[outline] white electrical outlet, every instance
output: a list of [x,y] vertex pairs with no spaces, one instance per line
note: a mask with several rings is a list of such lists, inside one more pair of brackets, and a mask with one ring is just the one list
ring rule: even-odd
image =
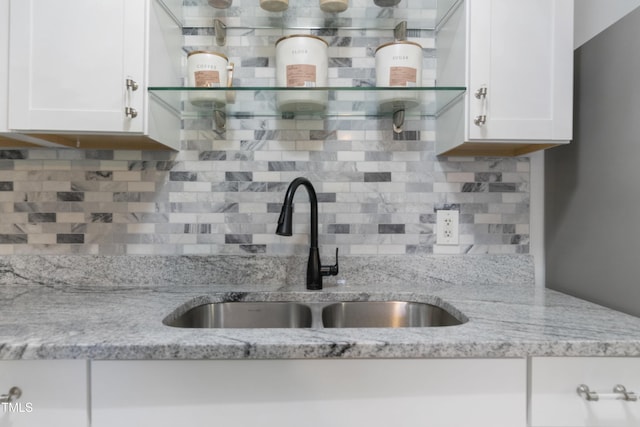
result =
[[455,210],[438,210],[436,213],[436,244],[441,245],[457,245],[459,242],[459,211]]

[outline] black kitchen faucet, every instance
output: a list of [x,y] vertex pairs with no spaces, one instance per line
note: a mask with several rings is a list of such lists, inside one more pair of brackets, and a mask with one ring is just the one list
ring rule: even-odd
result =
[[336,264],[329,266],[322,266],[320,260],[318,244],[318,213],[317,198],[315,190],[313,186],[309,180],[303,177],[298,177],[291,182],[285,194],[285,198],[279,218],[276,234],[283,236],[292,236],[293,199],[297,188],[301,185],[305,187],[308,193],[311,207],[310,226],[310,249],[307,268],[307,283],[306,285],[308,290],[322,290],[322,276],[337,275],[339,271],[338,264],[338,250],[336,247]]

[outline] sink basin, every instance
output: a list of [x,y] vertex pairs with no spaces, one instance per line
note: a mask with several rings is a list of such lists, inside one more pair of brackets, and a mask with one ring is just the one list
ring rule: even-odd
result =
[[368,301],[366,302],[343,302],[332,304],[324,308],[322,314],[323,325],[327,328],[365,328],[369,327],[384,328],[449,326],[458,325],[462,323],[448,312],[441,308],[430,304],[413,302],[393,301],[376,302]]
[[176,316],[170,315],[163,321],[165,325],[184,328],[391,328],[414,327],[434,327],[458,325],[464,323],[443,308],[427,303],[399,301],[359,301],[337,302],[285,302],[263,301],[255,302],[235,301],[202,304]]
[[172,320],[164,321],[169,326],[189,328],[307,328],[311,326],[311,311],[308,306],[291,302],[223,302],[204,304],[193,308]]

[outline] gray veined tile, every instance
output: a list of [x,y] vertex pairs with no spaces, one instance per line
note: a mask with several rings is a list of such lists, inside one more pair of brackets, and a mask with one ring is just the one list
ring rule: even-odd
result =
[[225,175],[225,181],[231,181],[231,182],[235,181],[242,182],[253,181],[253,172],[248,172],[238,171],[236,172],[226,172]]
[[230,244],[248,244],[252,243],[252,235],[242,234],[226,234],[225,237],[225,243]]
[[112,223],[113,221],[113,214],[111,213],[92,213],[91,212],[90,217],[91,222],[106,223]]
[[104,171],[100,170],[102,171],[86,171],[85,174],[85,179],[88,181],[109,181],[113,180],[113,171]]
[[261,244],[256,244],[250,245],[244,244],[240,244],[239,246],[240,250],[246,253],[255,254],[265,254],[267,250],[267,245]]
[[55,223],[56,221],[56,213],[48,213],[34,212],[28,214],[28,221],[34,223],[47,222],[51,222]]
[[170,171],[169,179],[172,181],[196,181],[198,176],[197,173],[193,172],[179,171],[172,171],[171,173]]
[[56,237],[56,243],[59,244],[83,244],[84,242],[84,234],[58,234]]
[[[308,176],[315,183],[321,205],[321,242],[330,233],[345,254],[359,244],[372,253],[384,252],[386,244],[404,245],[407,253],[431,253],[434,243],[425,232],[433,223],[433,208],[456,204],[461,212],[461,225],[473,226],[473,214],[498,213],[501,219],[491,230],[471,228],[465,237],[471,241],[459,250],[478,253],[504,252],[519,253],[528,251],[527,235],[514,232],[529,226],[529,192],[530,170],[528,158],[439,158],[433,153],[437,136],[435,119],[407,120],[403,134],[393,134],[390,119],[350,118],[310,120],[256,117],[248,107],[245,117],[228,121],[226,132],[215,131],[211,117],[184,119],[180,151],[40,150],[0,150],[0,210],[8,228],[0,228],[0,234],[17,236],[13,253],[30,250],[43,254],[74,253],[124,254],[129,250],[153,254],[189,251],[187,241],[167,243],[197,221],[198,216],[223,214],[225,222],[239,226],[231,232],[224,228],[196,236],[206,252],[253,256],[257,254],[279,255],[305,251],[306,245],[291,243],[225,243],[225,234],[253,237],[274,226],[288,183],[297,176]],[[314,32],[325,38],[330,45],[331,77],[356,87],[375,85],[375,48],[389,40],[388,31],[368,30],[331,30]],[[282,33],[247,30],[228,38],[225,50],[239,65],[234,82],[244,86],[275,85],[275,54],[273,46]],[[85,243],[52,245],[27,243],[39,234],[65,235],[82,234],[72,232],[71,223],[86,225]],[[184,28],[184,52],[210,47],[214,37],[210,29]],[[424,39],[424,79],[435,77],[434,31],[414,31],[411,36]],[[377,8],[368,0],[352,0],[350,7],[385,18],[405,11],[401,8]],[[154,243],[138,240],[136,248],[127,245],[127,226],[137,233],[159,233],[166,237]],[[236,0],[230,14],[262,13],[257,1]],[[474,178],[465,183],[447,183],[447,172],[470,172]],[[422,9],[435,7],[435,0],[403,3],[403,7],[420,4],[416,13],[434,13]],[[511,238],[489,244],[477,243],[487,234],[502,234]],[[379,225],[405,226],[404,233],[380,233]],[[296,0],[297,6],[317,11],[317,0]],[[301,222],[308,222],[308,207],[302,198],[295,208],[303,213]],[[187,7],[198,11],[202,2],[186,0]],[[337,160],[356,151],[355,160]],[[262,103],[268,94],[258,93],[255,100]],[[106,227],[118,225],[124,228],[110,233]],[[401,215],[416,214],[414,219]]]
[[25,244],[27,243],[28,235],[26,234],[8,234],[0,233],[0,244]]
[[16,160],[21,159],[28,159],[27,150],[0,150],[0,159]]
[[405,224],[379,224],[378,227],[378,233],[381,234],[404,234],[405,232]]

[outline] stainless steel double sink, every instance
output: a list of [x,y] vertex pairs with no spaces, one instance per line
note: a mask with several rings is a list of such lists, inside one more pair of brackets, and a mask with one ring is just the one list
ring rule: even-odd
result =
[[467,321],[462,315],[460,319],[443,308],[428,303],[405,301],[367,301],[323,302],[235,301],[207,303],[194,307],[179,315],[170,315],[162,321],[165,325],[184,328],[391,328],[414,327],[435,327],[459,325]]

